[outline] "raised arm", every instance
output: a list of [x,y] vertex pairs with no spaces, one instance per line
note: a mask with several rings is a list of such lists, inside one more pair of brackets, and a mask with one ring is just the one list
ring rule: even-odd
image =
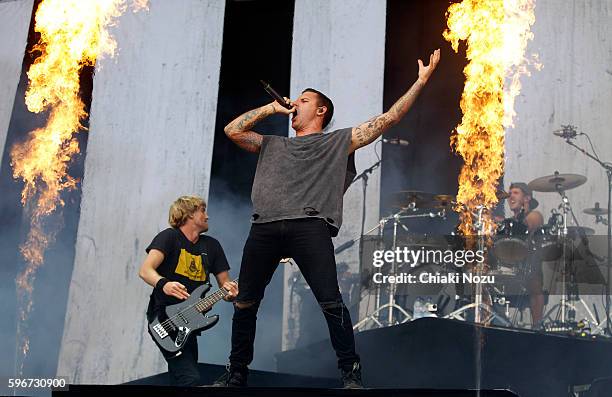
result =
[[273,102],[245,113],[239,116],[227,125],[224,129],[225,134],[236,144],[243,149],[253,153],[258,153],[260,149],[263,138],[261,134],[251,130],[258,122],[269,116],[277,113],[290,114],[295,111],[295,106],[290,110],[286,109],[276,102]]
[[374,117],[362,124],[353,128],[351,143],[349,150],[350,153],[374,141],[392,126],[398,123],[411,107],[422,89],[435,69],[440,59],[440,50],[436,49],[430,56],[430,61],[428,66],[424,66],[423,62],[419,59],[418,61],[419,69],[417,80],[404,95],[395,102],[387,112]]

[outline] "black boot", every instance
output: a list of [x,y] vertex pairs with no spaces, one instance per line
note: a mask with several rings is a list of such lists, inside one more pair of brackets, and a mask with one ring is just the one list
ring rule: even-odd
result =
[[363,388],[361,377],[361,367],[359,362],[355,362],[352,367],[353,368],[347,369],[341,369],[342,376],[343,388],[348,389],[358,389]]
[[226,372],[214,382],[211,386],[214,387],[246,387],[247,383],[248,369],[239,369],[231,367],[229,363],[226,367]]

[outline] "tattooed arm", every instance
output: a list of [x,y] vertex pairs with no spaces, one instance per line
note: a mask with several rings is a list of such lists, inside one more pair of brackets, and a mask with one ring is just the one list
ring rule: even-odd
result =
[[[290,114],[295,111],[295,106],[290,110],[286,109],[276,102],[273,102],[245,113],[239,116],[227,125],[224,129],[226,135],[236,144],[241,148],[252,153],[258,153],[262,144],[263,136],[256,132],[251,130],[258,122],[269,116],[277,113]],[[285,99],[291,104],[291,102],[286,98]]]
[[392,126],[398,123],[411,107],[422,89],[438,64],[440,57],[440,51],[439,49],[430,55],[430,61],[428,66],[424,66],[420,58],[418,61],[419,68],[418,79],[402,97],[397,101],[393,105],[388,111],[380,115],[374,117],[362,124],[352,129],[352,137],[349,152],[350,153],[374,141]]

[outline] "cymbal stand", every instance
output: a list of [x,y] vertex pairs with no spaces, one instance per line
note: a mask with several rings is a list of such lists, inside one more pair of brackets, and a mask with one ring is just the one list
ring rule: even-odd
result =
[[[571,209],[569,201],[561,185],[557,184],[557,191],[562,200],[562,217],[563,227],[559,229],[558,236],[560,238],[562,246],[561,266],[562,278],[562,295],[560,305],[560,312],[561,318],[560,320],[562,324],[566,324],[566,309],[567,305],[570,300],[570,290],[568,289],[566,294],[566,277],[568,272],[566,260],[567,250],[567,236],[568,232],[567,225],[567,216]],[[572,321],[576,315],[574,310],[570,310],[569,313]],[[559,173],[556,170],[555,173]]]
[[[390,283],[388,302],[381,306],[381,288],[379,283],[376,288],[375,309],[370,315],[361,320],[353,326],[353,329],[359,329],[365,324],[370,321],[374,322],[379,327],[388,326],[409,321],[412,317],[407,311],[395,302],[395,298],[396,288],[395,283]],[[380,219],[379,224],[366,232],[366,234],[371,232],[378,228],[380,238],[383,234],[384,227],[388,222],[393,221],[393,230],[392,249],[395,253],[397,246],[397,227],[400,226],[407,231],[407,227],[401,223],[401,219],[419,218],[426,217],[434,218],[437,217],[445,217],[446,214],[444,209],[436,213],[432,212],[420,214],[401,215],[408,210],[417,211],[413,202],[407,207],[402,209],[396,213]],[[391,268],[391,274],[395,274],[397,270],[397,264],[395,255]],[[394,310],[398,312],[402,317],[401,322],[394,319]],[[380,314],[386,310],[388,310],[386,322],[382,319]]]
[[[512,325],[510,321],[496,313],[492,307],[483,301],[483,287],[482,283],[476,283],[474,295],[474,302],[463,306],[443,317],[448,318],[462,320],[466,321],[466,317],[461,317],[462,313],[466,313],[472,309],[474,310],[474,322],[478,324],[490,323],[493,319],[497,319],[508,327]],[[484,250],[486,234],[485,227],[485,223],[483,219],[483,213],[486,208],[483,204],[476,207],[477,212],[473,213],[476,217],[477,221],[473,226],[477,233],[478,239],[478,250]],[[476,275],[481,276],[484,272],[484,262],[476,266]],[[483,317],[483,313],[488,313],[487,317]]]
[[[391,288],[389,302],[381,306],[381,287],[378,283],[376,287],[375,304],[375,310],[368,316],[361,320],[353,326],[353,329],[358,329],[363,325],[369,321],[373,322],[379,327],[384,327],[380,314],[383,310],[388,309],[388,325],[392,325],[393,311],[394,309],[399,311],[405,318],[403,322],[410,320],[410,315],[400,306],[395,303],[393,294],[394,292],[393,283]],[[393,220],[394,224],[393,233],[393,250],[395,251],[397,240],[397,228],[401,214],[409,210],[415,211],[415,206],[413,202],[410,206],[402,209],[394,214],[381,218],[376,226],[367,231],[365,234],[368,234],[377,229],[379,234],[380,241],[382,241],[385,226],[389,221]],[[392,273],[395,273],[396,260],[394,256],[394,260],[392,264]]]
[[[612,275],[612,223],[611,219],[612,209],[612,163],[600,160],[596,153],[592,154],[577,145],[571,141],[572,137],[568,137],[565,142],[577,149],[588,157],[595,161],[605,170],[608,181],[607,225],[607,269],[606,292],[606,317],[605,322],[607,323],[606,330],[607,335],[612,335],[612,322],[610,316],[612,303],[610,298]],[[571,126],[563,126],[569,128],[576,128]],[[585,133],[580,133],[580,135],[588,135]]]
[[[601,327],[596,318],[589,308],[585,301],[580,297],[576,280],[575,270],[572,263],[567,264],[567,249],[569,241],[567,224],[568,214],[571,214],[577,226],[579,226],[573,212],[570,202],[561,185],[556,185],[557,193],[561,196],[562,202],[560,206],[562,209],[562,227],[558,228],[558,238],[562,245],[562,255],[560,261],[562,293],[560,302],[552,307],[543,318],[549,318],[556,309],[560,315],[560,320],[558,325],[567,330],[571,329],[576,320],[575,316],[577,309],[572,301],[580,302],[590,317],[590,322],[599,328]],[[579,237],[586,239],[583,231]],[[569,275],[569,280],[565,279]],[[566,286],[569,281],[569,287]]]
[[[483,217],[483,212],[485,209],[484,205],[477,206],[478,214],[477,220],[476,227],[478,238],[477,242],[478,246],[478,250],[484,250],[485,228]],[[484,305],[483,304],[482,295],[483,297],[483,287],[481,283],[477,283],[476,286],[475,297],[475,301],[476,307],[474,308],[475,312],[474,313],[475,323],[481,323],[481,313]],[[484,271],[484,262],[481,264],[476,264],[476,275],[479,276],[483,275]]]

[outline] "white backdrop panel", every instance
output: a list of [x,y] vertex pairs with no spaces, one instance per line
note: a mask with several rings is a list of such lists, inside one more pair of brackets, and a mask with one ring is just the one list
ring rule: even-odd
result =
[[115,60],[105,59],[98,63],[94,84],[80,218],[76,244],[76,254],[57,374],[77,383],[117,383],[165,371],[165,362],[145,330],[145,311],[150,289],[136,274],[145,255],[144,250],[155,234],[167,226],[167,214],[170,203],[181,194],[197,194],[207,197],[213,146],[225,3],[217,0],[186,0],[175,2],[151,0],[149,12],[125,13],[114,30],[120,51]]
[[0,2],[0,36],[2,39],[0,42],[0,160],[3,153],[12,112],[17,87],[20,79],[22,64],[27,42],[27,35],[29,27],[33,4],[33,0],[16,0],[18,1]]

